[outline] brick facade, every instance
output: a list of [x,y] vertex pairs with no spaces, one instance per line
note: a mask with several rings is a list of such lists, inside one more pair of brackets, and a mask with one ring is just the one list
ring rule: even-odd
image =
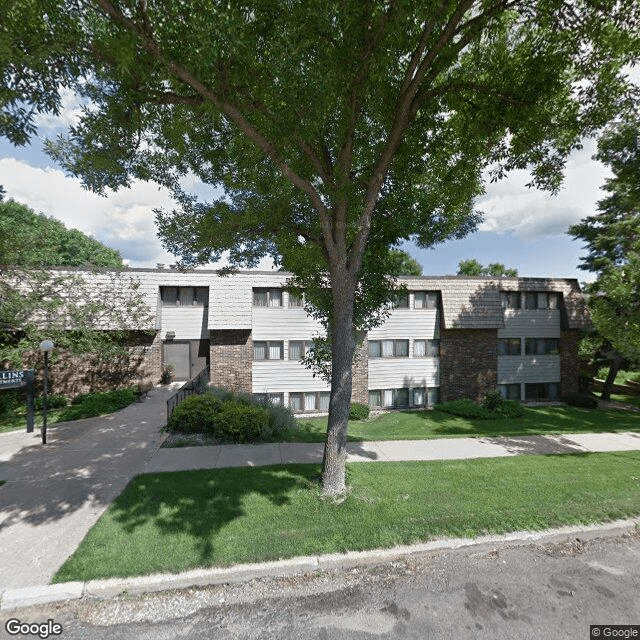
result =
[[561,333],[560,346],[560,361],[561,373],[560,390],[562,395],[579,391],[580,360],[578,354],[578,344],[581,334],[581,330],[563,330]]
[[368,404],[369,400],[368,393],[368,341],[365,336],[360,343],[356,342],[356,346],[354,362],[352,370],[352,390],[351,401],[360,403]]
[[440,386],[441,402],[461,398],[469,398],[475,401],[481,400],[487,392],[497,389],[497,329],[441,329],[440,338],[440,375],[441,379]]
[[252,373],[253,347],[251,330],[239,329],[241,330],[219,330],[210,332],[210,379],[213,386],[226,388],[236,392],[243,392],[248,393],[252,392]]

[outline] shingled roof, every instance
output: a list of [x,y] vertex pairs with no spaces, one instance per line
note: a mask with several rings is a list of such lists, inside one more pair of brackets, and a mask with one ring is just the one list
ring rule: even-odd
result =
[[590,323],[588,311],[577,280],[573,279],[503,278],[457,276],[401,278],[402,282],[411,290],[437,290],[441,292],[443,315],[443,328],[448,329],[456,328],[465,329],[483,329],[500,328],[504,326],[504,319],[500,295],[500,291],[550,291],[562,293],[568,329],[586,329]]

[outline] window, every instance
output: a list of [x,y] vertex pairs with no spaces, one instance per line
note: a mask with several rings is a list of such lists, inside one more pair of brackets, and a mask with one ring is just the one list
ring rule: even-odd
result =
[[401,293],[396,296],[394,304],[394,308],[409,308],[409,293]]
[[289,360],[296,360],[301,361],[304,357],[311,346],[311,342],[305,341],[289,341]]
[[545,382],[541,383],[525,383],[525,400],[530,401],[539,401],[544,400],[549,401],[556,400],[559,395],[559,383],[555,382]]
[[204,307],[208,305],[208,287],[160,287],[162,304],[166,306],[199,306]]
[[554,292],[525,292],[525,309],[558,309],[558,294]]
[[304,302],[302,297],[299,297],[292,293],[289,293],[288,299],[289,298],[288,304],[289,308],[301,308],[304,306]]
[[283,341],[254,341],[253,346],[253,360],[279,360],[283,359]]
[[272,288],[253,288],[253,305],[259,307],[282,307],[282,289]]
[[414,340],[414,346],[413,357],[438,357],[440,354],[440,339],[433,339],[431,340]]
[[391,408],[408,407],[412,398],[411,406],[421,406],[432,405],[439,402],[439,387],[427,388],[415,388],[411,389],[406,388],[375,390],[369,390],[369,403],[370,407],[380,407]]
[[498,390],[504,398],[511,400],[519,400],[521,399],[520,395],[521,391],[519,382],[515,384],[506,384],[498,385]]
[[291,392],[289,395],[289,406],[293,412],[299,413],[302,412],[313,412],[317,411],[328,412],[330,392]]
[[269,393],[271,394],[263,393],[260,393],[252,395],[258,401],[266,404],[268,402],[275,405],[283,405],[284,399],[284,395],[281,393]]
[[372,390],[374,391],[369,391],[369,405],[372,407],[381,407],[381,391],[377,390]]
[[510,338],[508,339],[498,339],[497,344],[497,355],[501,356],[512,355],[521,355],[521,342],[520,338]]
[[520,292],[508,291],[501,291],[501,304],[503,309],[521,309],[521,297]]
[[439,387],[432,387],[428,389],[428,404],[431,405],[437,404],[440,400]]
[[409,351],[409,340],[398,339],[400,340],[373,340],[368,342],[369,348],[369,358],[379,358],[408,357]]
[[413,388],[413,406],[423,406],[426,402],[426,388]]
[[438,292],[433,292],[416,291],[414,294],[414,309],[437,309],[438,296]]
[[551,339],[547,338],[525,338],[525,355],[555,355],[559,354],[559,340],[554,338]]

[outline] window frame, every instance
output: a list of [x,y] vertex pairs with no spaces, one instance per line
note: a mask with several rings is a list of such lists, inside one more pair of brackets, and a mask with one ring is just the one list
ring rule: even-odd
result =
[[[321,408],[321,400],[326,394],[327,404],[327,412],[328,410],[328,401],[330,397],[330,391],[296,391],[294,392],[289,392],[288,397],[288,406],[295,414],[308,413],[325,413],[326,411]],[[291,406],[291,402],[292,396],[300,397],[300,403],[301,409],[295,411]],[[312,395],[315,399],[315,406],[312,410],[307,408],[307,397]]]
[[[162,285],[160,288],[160,299],[163,307],[175,307],[190,308],[195,307],[204,308],[208,307],[209,287],[205,286],[196,286]],[[186,290],[190,290],[191,294],[191,304],[181,304],[181,296]],[[175,302],[167,302],[166,297],[169,289],[175,289],[176,293]],[[203,297],[203,301],[199,303],[198,296],[198,291],[202,291],[206,292]]]
[[[369,359],[384,359],[405,358],[409,358],[409,339],[380,339],[376,340],[368,340],[368,347]],[[388,343],[392,342],[392,355],[384,355],[384,342]],[[398,351],[398,346],[401,342],[406,344],[406,355],[397,355]],[[380,355],[371,355],[372,344],[377,344]]]
[[520,291],[501,291],[501,306],[504,311],[508,309],[515,310],[522,309],[522,297]]
[[[309,350],[309,346],[312,345],[312,341],[302,340],[289,340],[288,343],[288,348],[287,359],[293,361],[301,362],[304,358]],[[302,346],[301,350],[301,354],[302,354],[300,358],[291,358],[291,348],[292,344],[299,344]]]
[[[252,306],[263,309],[276,308],[283,308],[283,289],[275,287],[252,287]],[[266,305],[256,304],[256,293],[266,293]],[[278,291],[280,304],[275,305],[271,304],[272,300],[272,294]]]
[[[522,356],[522,342],[521,338],[498,338],[496,347],[498,356]],[[504,352],[502,352],[501,346],[505,346]]]
[[[425,291],[422,290],[418,291],[412,291],[414,300],[413,308],[420,310],[437,310],[438,306],[439,292],[437,291]],[[424,297],[424,306],[416,306],[416,296]]]
[[[280,361],[284,360],[284,341],[280,340],[257,340],[253,341],[252,350],[252,361],[256,362],[269,361],[269,360],[276,361]],[[257,344],[265,344],[265,358],[255,358],[255,349]],[[269,353],[271,345],[276,345],[276,344],[280,345],[280,358],[270,358]]]

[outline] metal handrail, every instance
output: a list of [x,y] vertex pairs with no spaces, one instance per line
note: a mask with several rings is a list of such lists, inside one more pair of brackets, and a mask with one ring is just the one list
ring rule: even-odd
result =
[[189,396],[201,393],[206,385],[205,381],[209,381],[210,369],[207,365],[202,371],[188,381],[173,395],[167,400],[167,421],[168,421],[176,407]]

